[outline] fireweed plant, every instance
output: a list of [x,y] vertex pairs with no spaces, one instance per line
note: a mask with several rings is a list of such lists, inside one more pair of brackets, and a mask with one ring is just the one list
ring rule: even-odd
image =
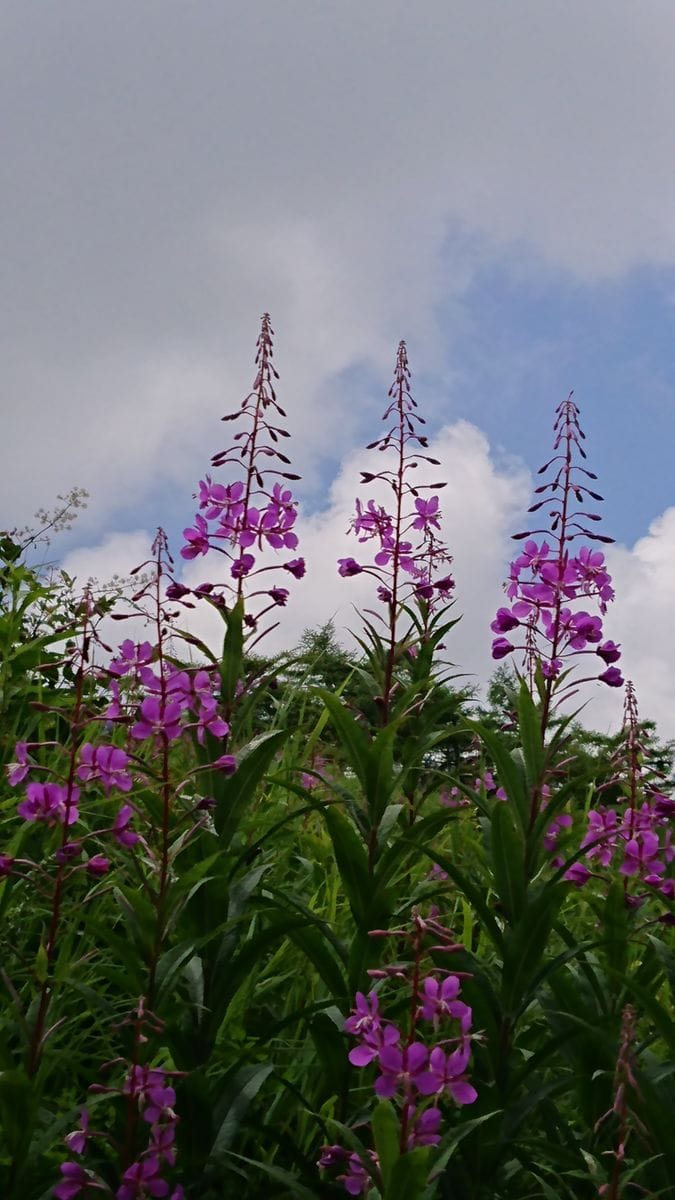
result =
[[[392,491],[392,504],[387,509],[372,499],[365,504],[358,498],[351,528],[361,545],[373,541],[376,549],[371,562],[363,563],[350,556],[339,560],[338,567],[341,577],[368,574],[377,581],[377,598],[383,608],[373,613],[377,623],[364,622],[369,641],[370,658],[380,669],[382,688],[378,701],[383,725],[387,723],[398,684],[394,673],[400,656],[416,657],[422,644],[429,644],[434,630],[433,613],[447,604],[456,586],[449,570],[452,559],[440,536],[441,518],[439,495],[433,494],[425,498],[423,492],[437,492],[447,484],[416,484],[411,480],[421,461],[439,467],[439,460],[421,452],[428,446],[428,438],[420,431],[424,423],[410,389],[411,376],[405,342],[398,344],[394,380],[389,391],[390,402],[382,417],[385,423],[393,422],[383,435],[368,445],[394,462],[376,472],[361,472],[364,486],[383,481]],[[436,647],[441,635],[435,637]]]
[[[460,998],[461,978],[447,967],[437,967],[432,960],[425,969],[426,955],[444,956],[462,948],[454,944],[452,934],[434,917],[413,913],[412,930],[370,931],[373,938],[396,938],[404,957],[382,968],[369,971],[371,978],[382,981],[385,987],[356,993],[354,1008],[344,1027],[357,1044],[349,1053],[349,1062],[358,1069],[378,1069],[373,1089],[380,1102],[372,1117],[374,1148],[359,1151],[337,1144],[324,1146],[318,1166],[333,1173],[350,1196],[368,1194],[373,1183],[382,1192],[405,1186],[414,1194],[420,1180],[427,1181],[428,1148],[440,1144],[444,1105],[449,1102],[461,1106],[473,1103],[478,1096],[467,1075],[472,1043],[472,1011]],[[398,1009],[403,1001],[404,1027],[385,1017],[380,1006],[386,985],[395,984]],[[435,942],[425,950],[423,942]]]
[[[603,618],[614,593],[603,553],[591,545],[578,544],[583,540],[593,543],[611,543],[614,539],[588,528],[588,523],[601,521],[598,513],[588,511],[588,501],[602,501],[602,496],[588,487],[588,480],[595,481],[598,477],[576,459],[586,460],[578,407],[570,396],[557,407],[554,428],[554,456],[539,469],[539,475],[551,474],[534,491],[539,497],[529,509],[530,514],[548,508],[550,526],[513,535],[524,544],[522,553],[512,562],[506,590],[511,606],[500,608],[491,627],[496,636],[492,644],[492,658],[501,660],[518,648],[525,652],[528,676],[532,685],[538,669],[541,698],[541,724],[545,731],[555,701],[560,702],[569,697],[582,680],[570,680],[570,672],[579,657],[594,654],[602,669],[588,678],[597,678],[610,687],[621,687],[624,681],[616,664],[621,657],[620,648],[612,640],[603,640]],[[601,615],[596,615],[576,606],[595,601]],[[544,537],[540,543],[532,539],[538,536]]]
[[[673,875],[670,787],[653,768],[631,684],[617,754],[592,756],[563,704],[587,680],[618,687],[619,649],[601,627],[612,588],[597,540],[576,405],[567,400],[557,413],[554,457],[532,511],[550,511],[550,527],[527,531],[494,632],[497,659],[523,651],[526,669],[509,699],[509,723],[473,720],[440,660],[454,590],[440,527],[440,486],[417,485],[428,446],[411,392],[406,350],[400,345],[384,435],[371,445],[385,466],[363,476],[379,499],[359,499],[352,527],[359,550],[339,563],[340,575],[370,574],[378,599],[363,620],[362,655],[322,671],[285,672],[250,653],[286,602],[288,581],[304,575],[273,368],[270,317],[262,317],[253,390],[233,416],[234,438],[199,485],[199,511],[184,533],[183,558],[220,564],[205,584],[190,587],[178,577],[161,531],[120,620],[145,615],[114,650],[100,640],[109,597],[67,595],[25,562],[21,539],[0,534],[0,917],[4,936],[0,978],[0,1194],[4,1200],[86,1200],[99,1194],[121,1200],[220,1200],[227,1195],[325,1200],[350,1194],[372,1200],[585,1200],[673,1196],[672,945]],[[221,655],[180,629],[183,607],[211,604],[224,619]]]
[[[277,399],[274,382],[279,376],[273,364],[273,334],[269,314],[263,317],[256,349],[256,373],[252,391],[245,397],[239,409],[221,419],[240,423],[242,427],[233,436],[233,445],[212,457],[213,468],[226,467],[240,476],[225,483],[214,481],[208,474],[199,484],[199,509],[193,526],[185,529],[181,557],[191,560],[215,551],[227,559],[228,580],[203,584],[192,592],[193,597],[209,596],[210,602],[222,607],[244,602],[247,581],[256,585],[248,590],[244,622],[250,649],[268,629],[259,630],[260,621],[270,612],[287,604],[289,590],[277,583],[267,587],[263,578],[280,567],[268,561],[270,549],[287,554],[298,549],[298,537],[294,530],[298,509],[287,483],[301,477],[283,468],[291,461],[279,448],[280,440],[290,437],[286,429],[277,422],[287,416]],[[301,579],[305,573],[305,561],[293,555],[280,565],[286,576]],[[175,582],[169,595],[187,604],[188,588]]]

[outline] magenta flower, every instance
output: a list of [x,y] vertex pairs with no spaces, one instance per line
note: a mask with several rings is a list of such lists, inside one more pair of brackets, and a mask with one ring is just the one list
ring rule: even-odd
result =
[[517,627],[520,623],[519,618],[509,609],[502,607],[497,610],[495,619],[490,626],[491,630],[498,634],[503,634]]
[[64,1139],[66,1144],[71,1151],[79,1155],[84,1153],[88,1139],[89,1119],[89,1114],[86,1109],[82,1109],[80,1119],[80,1127],[69,1134]]
[[621,656],[620,647],[609,639],[597,647],[596,652],[604,661],[607,665],[617,662]]
[[321,1148],[321,1156],[316,1165],[321,1169],[328,1169],[342,1164],[349,1155],[348,1150],[337,1144],[325,1145]]
[[617,815],[614,810],[599,809],[588,811],[588,830],[581,844],[581,849],[587,849],[586,858],[591,859],[597,858],[603,867],[607,867],[611,863],[614,852],[618,844],[620,829]]
[[169,1184],[160,1177],[161,1165],[159,1159],[154,1156],[150,1156],[134,1163],[123,1173],[122,1182],[116,1193],[116,1200],[142,1200],[146,1197],[164,1197],[168,1195],[170,1188]]
[[277,587],[271,589],[268,593],[274,604],[282,607],[286,605],[289,595],[288,589]]
[[77,1163],[73,1162],[63,1162],[59,1168],[63,1178],[62,1182],[56,1185],[53,1193],[57,1200],[71,1200],[86,1189],[91,1188],[104,1189],[96,1181],[92,1175]]
[[194,527],[184,528],[183,535],[187,544],[180,549],[181,556],[186,559],[192,559],[208,553],[210,546],[208,524],[202,515],[196,514]]
[[432,496],[427,500],[417,497],[414,502],[418,516],[413,520],[412,527],[417,530],[425,531],[430,528],[434,528],[440,530],[439,511],[440,502],[438,496]]
[[638,874],[642,876],[647,875],[659,877],[665,873],[665,864],[658,860],[660,849],[659,837],[651,830],[639,830],[635,836],[628,839],[624,848],[625,859],[620,868],[620,873],[627,876]]
[[11,786],[16,786],[25,779],[29,772],[30,768],[30,764],[27,757],[28,743],[24,742],[17,742],[15,748],[16,761],[10,764],[6,767],[8,780]]
[[217,702],[214,697],[203,698],[198,714],[197,733],[198,740],[203,746],[206,729],[216,738],[223,738],[227,736],[230,730],[228,723],[223,719],[217,711]]
[[409,1132],[407,1138],[407,1149],[410,1150],[417,1146],[436,1145],[441,1141],[440,1130],[442,1118],[442,1112],[436,1107],[428,1107],[418,1115],[413,1105],[407,1105],[406,1113]]
[[231,564],[230,572],[233,579],[240,579],[249,574],[255,564],[255,559],[253,555],[248,553],[244,553],[236,560]]
[[291,560],[289,562],[282,564],[283,568],[288,571],[297,579],[303,578],[306,572],[305,560],[302,558]]
[[150,1124],[155,1125],[163,1121],[175,1119],[174,1107],[176,1100],[175,1090],[162,1081],[150,1085],[145,1092],[145,1101],[147,1105],[143,1113],[143,1120]]
[[134,724],[131,729],[131,736],[139,740],[144,740],[155,736],[164,735],[170,742],[180,737],[182,704],[174,701],[164,704],[158,696],[148,696],[142,702],[140,708],[141,719]]
[[432,975],[424,979],[420,996],[422,1003],[419,1013],[422,1019],[433,1022],[436,1029],[441,1020],[451,1017],[460,1020],[463,1032],[467,1032],[471,1025],[472,1015],[472,1009],[461,1001],[457,1000],[461,986],[459,978],[453,975],[448,975],[441,981]]
[[116,841],[122,846],[129,847],[136,844],[140,839],[140,835],[130,829],[130,824],[134,814],[133,808],[129,805],[123,805],[118,812],[113,823],[112,831]]
[[499,637],[493,640],[491,653],[492,652],[493,659],[498,660],[503,658],[515,650],[515,646],[503,637]]
[[554,851],[559,836],[562,831],[571,827],[573,823],[572,818],[570,814],[563,813],[555,817],[545,832],[543,841],[545,850],[550,853]]
[[151,642],[135,643],[130,639],[126,639],[119,647],[119,657],[111,661],[107,670],[114,675],[123,676],[130,671],[137,671],[152,660],[154,652]]
[[351,577],[359,574],[363,572],[363,567],[352,557],[338,559],[338,572],[341,577]]
[[132,777],[126,770],[130,760],[125,751],[112,745],[103,745],[95,747],[89,743],[84,743],[80,750],[80,764],[76,772],[79,779],[88,782],[100,780],[107,795],[113,787],[123,792],[131,791]]
[[564,874],[564,879],[579,888],[585,885],[592,874],[587,867],[578,862],[570,867]]
[[376,1058],[381,1047],[394,1045],[400,1041],[401,1034],[397,1028],[391,1024],[383,1026],[379,1010],[379,1001],[376,991],[371,991],[367,997],[361,992],[356,993],[356,1006],[351,1015],[345,1022],[345,1031],[360,1039],[362,1044],[352,1049],[348,1057],[352,1065],[359,1067],[366,1066]]
[[550,548],[547,542],[543,542],[540,548],[534,540],[529,540],[525,542],[522,553],[514,560],[513,567],[517,578],[521,570],[528,569],[534,575],[539,573],[543,564],[547,561],[550,553]]
[[[167,1124],[155,1125],[152,1130],[151,1152],[168,1163],[169,1167],[175,1165],[176,1157],[175,1145],[176,1127],[175,1114],[171,1114]],[[147,1111],[143,1117],[147,1120]]]
[[424,1087],[428,1074],[427,1070],[428,1058],[427,1048],[421,1043],[414,1042],[402,1050],[393,1045],[385,1045],[380,1048],[378,1056],[381,1073],[374,1085],[376,1093],[382,1098],[391,1098],[401,1090],[407,1095],[412,1087],[421,1091],[420,1082]]
[[18,812],[26,821],[42,821],[48,825],[61,824],[73,825],[78,819],[79,815],[77,806],[79,798],[79,788],[73,788],[68,802],[68,791],[66,787],[49,783],[45,784],[33,782],[27,785],[26,798],[18,807]]
[[458,1105],[472,1104],[477,1098],[477,1091],[467,1080],[465,1072],[470,1056],[470,1045],[467,1041],[451,1054],[446,1054],[442,1047],[436,1046],[432,1049],[429,1058],[429,1070],[418,1080],[418,1088],[421,1093],[427,1095],[448,1092]]
[[86,864],[86,869],[89,874],[96,877],[100,877],[106,874],[110,867],[110,861],[103,855],[97,854],[90,858]]
[[622,687],[624,683],[624,679],[619,669],[615,667],[611,666],[604,672],[598,676],[598,679],[603,682],[612,687]]
[[236,771],[237,765],[235,756],[230,754],[225,754],[216,759],[212,765],[217,769],[223,771],[224,774],[231,775]]

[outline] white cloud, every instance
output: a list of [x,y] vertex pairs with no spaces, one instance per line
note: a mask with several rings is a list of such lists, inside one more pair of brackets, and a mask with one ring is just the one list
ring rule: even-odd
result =
[[343,456],[359,435],[363,397],[343,394],[342,373],[357,365],[387,371],[399,336],[410,338],[416,361],[441,378],[451,333],[439,325],[438,306],[461,298],[477,264],[516,249],[525,264],[544,261],[591,281],[642,265],[675,263],[675,165],[671,116],[675,99],[675,9],[664,0],[652,0],[648,15],[630,0],[520,0],[515,3],[431,0],[417,9],[402,0],[350,0],[319,6],[302,1],[159,6],[152,2],[96,10],[81,0],[65,0],[55,7],[24,4],[2,30],[0,104],[14,115],[4,146],[5,185],[0,192],[4,301],[0,355],[4,430],[0,498],[8,523],[30,516],[25,469],[41,482],[37,504],[76,482],[93,491],[85,528],[99,532],[150,501],[159,488],[199,472],[217,415],[237,402],[249,383],[256,317],[269,307],[278,326],[283,386],[301,456]]
[[[675,593],[675,508],[669,508],[650,525],[648,534],[637,541],[632,547],[618,546],[612,547],[607,556],[617,596],[605,621],[610,636],[622,645],[621,672],[635,683],[640,715],[657,721],[662,737],[675,739],[675,677],[672,666],[673,597]],[[593,702],[592,720],[598,723],[602,718],[615,729],[621,718],[621,697],[603,695]]]
[[[484,684],[492,673],[490,621],[502,600],[501,585],[512,550],[509,537],[520,521],[529,496],[530,478],[519,463],[497,463],[483,434],[474,426],[462,420],[441,430],[428,449],[442,464],[432,475],[449,479],[441,494],[444,517],[443,530],[454,558],[453,571],[457,582],[455,614],[463,618],[450,635],[448,654],[470,681]],[[630,547],[615,545],[606,554],[617,594],[605,620],[605,634],[622,644],[622,672],[635,683],[641,715],[656,720],[663,738],[675,737],[675,676],[672,670],[672,598],[675,593],[675,506],[652,522],[648,534]],[[374,583],[363,575],[346,580],[337,576],[336,559],[371,549],[347,534],[357,493],[364,499],[377,492],[359,487],[360,470],[373,469],[373,454],[362,450],[347,455],[332,485],[326,509],[298,521],[302,552],[309,567],[304,580],[283,579],[292,594],[287,608],[276,611],[281,624],[260,647],[274,652],[294,646],[306,628],[315,628],[332,618],[341,641],[351,644],[349,630],[359,630],[356,608],[373,605]],[[98,545],[71,551],[61,565],[81,586],[92,576],[102,583],[127,574],[148,556],[152,536],[144,530],[107,535]],[[578,699],[588,701],[581,719],[591,726],[614,732],[621,723],[623,692],[587,683]],[[222,639],[222,619],[205,603],[185,616],[185,627],[217,649]],[[214,575],[218,562],[216,556],[178,565],[178,572],[191,587]],[[107,621],[102,635],[114,645],[130,632],[131,626]],[[426,468],[419,474],[419,482],[432,479]],[[142,636],[138,625],[132,636]]]
[[[447,654],[471,683],[484,683],[492,672],[489,624],[500,601],[504,567],[509,551],[509,533],[526,503],[530,478],[519,463],[496,464],[484,434],[465,420],[444,427],[428,446],[430,455],[440,460],[441,467],[420,466],[414,479],[417,484],[446,478],[449,485],[440,492],[443,515],[443,535],[454,558],[452,571],[457,583],[454,615],[463,618],[450,635]],[[357,609],[377,606],[375,582],[365,575],[342,579],[337,572],[337,558],[352,556],[364,563],[372,560],[372,545],[361,545],[348,531],[357,494],[365,501],[372,496],[389,505],[391,493],[373,486],[360,487],[360,471],[379,469],[383,462],[371,452],[361,450],[348,453],[331,487],[327,508],[297,521],[301,542],[299,550],[307,561],[307,575],[300,581],[284,578],[280,582],[289,587],[291,597],[287,607],[276,612],[281,625],[262,641],[260,649],[274,652],[294,646],[306,628],[315,628],[332,619],[341,642],[353,646],[349,631],[360,632]],[[211,643],[221,635],[221,624],[206,605],[188,614],[188,629]],[[219,559],[214,555],[212,559],[199,559],[186,564],[181,578],[191,586],[212,578]]]

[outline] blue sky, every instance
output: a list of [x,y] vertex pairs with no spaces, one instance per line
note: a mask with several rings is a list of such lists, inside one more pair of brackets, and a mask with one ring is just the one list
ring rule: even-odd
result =
[[0,100],[7,122],[0,193],[0,252],[3,264],[0,330],[0,523],[11,528],[75,483],[91,491],[90,507],[60,546],[67,568],[104,578],[133,567],[160,522],[175,537],[192,516],[191,494],[227,429],[218,420],[249,388],[259,316],[272,312],[283,403],[288,409],[314,571],[286,617],[288,639],[330,614],[344,624],[354,592],[337,594],[334,570],[355,493],[362,445],[376,436],[399,338],[408,340],[417,396],[443,456],[447,537],[456,553],[459,603],[465,613],[458,659],[479,679],[490,673],[487,630],[510,553],[509,532],[522,526],[532,471],[548,456],[553,408],[574,388],[601,492],[619,586],[613,620],[647,707],[675,710],[675,675],[662,658],[675,592],[675,433],[673,312],[675,261],[675,10],[671,0],[549,0],[424,0],[345,0],[326,6],[311,0],[199,0],[120,0],[114,5],[26,0],[0,15]]

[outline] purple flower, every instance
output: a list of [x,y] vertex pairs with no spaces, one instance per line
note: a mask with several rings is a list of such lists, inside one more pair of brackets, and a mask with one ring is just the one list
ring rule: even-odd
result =
[[349,1157],[348,1162],[348,1169],[346,1173],[337,1177],[340,1182],[342,1182],[347,1193],[352,1196],[357,1196],[361,1195],[370,1187],[371,1181],[371,1177],[365,1168],[359,1155],[353,1152]]
[[534,540],[526,541],[521,554],[513,563],[513,567],[516,573],[516,579],[522,569],[529,569],[533,574],[537,574],[540,570],[544,562],[547,561],[550,550],[548,543],[543,542],[540,548]]
[[143,1120],[149,1124],[155,1125],[162,1121],[175,1119],[175,1114],[173,1110],[176,1100],[175,1090],[163,1081],[152,1084],[147,1089],[145,1093],[146,1108],[143,1113]]
[[227,775],[232,775],[236,770],[237,765],[235,756],[228,754],[221,756],[213,762],[212,766]]
[[434,582],[434,586],[438,593],[441,599],[447,599],[455,587],[455,582],[452,577],[448,575]]
[[544,847],[547,852],[551,853],[555,848],[559,834],[564,829],[570,828],[573,823],[571,815],[564,813],[554,818],[544,834]]
[[206,555],[210,547],[208,525],[203,516],[198,513],[195,517],[195,526],[183,529],[183,535],[187,544],[180,549],[181,556],[186,559],[193,559],[200,555]]
[[620,659],[621,655],[620,647],[610,640],[607,640],[597,647],[596,652],[608,665],[616,662]]
[[612,687],[622,687],[624,683],[624,680],[619,669],[615,667],[611,666],[604,672],[598,676],[598,679],[603,682]]
[[375,1083],[375,1091],[382,1098],[391,1098],[401,1089],[407,1095],[411,1087],[419,1087],[420,1080],[424,1081],[427,1075],[428,1054],[425,1045],[414,1041],[410,1046],[402,1050],[392,1045],[386,1045],[379,1048],[378,1056],[381,1073]]
[[283,568],[288,571],[297,579],[303,578],[306,572],[305,560],[302,558],[291,560],[289,562],[282,564]]
[[506,633],[520,624],[518,617],[509,609],[502,607],[497,610],[495,619],[490,626],[491,630],[498,634]]
[[168,741],[172,741],[180,736],[182,704],[175,701],[164,704],[158,696],[148,696],[142,702],[140,708],[141,719],[134,724],[131,729],[131,736],[139,740],[144,740],[157,735],[165,735]]
[[140,835],[129,828],[132,819],[134,815],[134,811],[130,805],[123,805],[118,812],[113,823],[112,831],[116,841],[123,846],[129,847],[136,844],[140,839]]
[[440,1142],[440,1129],[442,1118],[440,1109],[433,1107],[426,1108],[421,1114],[416,1114],[416,1110],[413,1105],[407,1105],[406,1112],[408,1126],[407,1149],[410,1150],[417,1146],[436,1145]]
[[141,1200],[147,1196],[152,1197],[164,1197],[168,1195],[170,1189],[168,1183],[160,1177],[161,1164],[156,1157],[150,1156],[132,1164],[124,1173],[121,1184],[116,1193],[116,1200]]
[[73,1152],[79,1155],[83,1154],[88,1140],[89,1116],[87,1109],[82,1109],[80,1119],[80,1127],[66,1136],[64,1140],[69,1149]]
[[268,593],[274,604],[282,607],[286,605],[289,595],[288,589],[277,587],[273,587]]
[[579,888],[585,885],[592,873],[582,864],[578,862],[570,867],[564,874],[564,879]]
[[341,577],[351,577],[363,572],[363,567],[352,557],[338,559],[339,568],[338,572]]
[[79,788],[72,788],[68,802],[68,788],[52,783],[43,784],[34,782],[27,785],[26,798],[18,807],[18,812],[26,821],[44,821],[47,825],[62,824],[72,825],[78,820],[79,814],[77,806],[79,798]]
[[110,867],[110,861],[102,855],[98,854],[90,858],[86,864],[86,869],[88,873],[96,877],[100,877],[106,874]]
[[252,569],[255,564],[255,557],[251,554],[245,553],[240,555],[239,559],[234,561],[231,566],[230,573],[234,579],[239,579],[245,577]]
[[648,830],[641,830],[626,842],[624,850],[625,860],[620,869],[621,874],[626,875],[640,874],[660,877],[665,871],[665,865],[657,859],[660,849],[659,837],[653,832]]
[[415,499],[415,508],[418,514],[413,522],[412,527],[415,529],[425,531],[430,527],[440,530],[439,511],[439,506],[440,502],[438,496],[432,496],[426,501],[419,497]]
[[379,1001],[376,993],[372,990],[367,997],[361,992],[356,993],[356,1006],[351,1015],[345,1022],[345,1031],[360,1039],[362,1044],[352,1049],[348,1056],[351,1064],[358,1067],[366,1066],[375,1059],[383,1046],[391,1046],[400,1041],[401,1033],[393,1024],[382,1025],[379,1009]]
[[432,1049],[429,1058],[429,1070],[418,1080],[418,1088],[421,1093],[427,1095],[447,1092],[452,1096],[456,1103],[461,1105],[473,1103],[477,1098],[477,1091],[466,1079],[465,1071],[470,1057],[470,1043],[464,1042],[459,1048],[447,1055],[441,1046],[436,1046]]
[[120,748],[110,745],[94,746],[85,742],[80,748],[80,764],[76,772],[78,777],[83,781],[89,782],[100,779],[107,795],[113,787],[124,792],[131,791],[132,779],[125,769],[130,761],[129,756]]
[[492,657],[496,660],[502,659],[512,652],[515,648],[505,637],[499,637],[494,639],[492,645]]
[[139,668],[152,660],[154,652],[151,643],[147,642],[136,644],[130,639],[126,639],[119,647],[119,657],[110,662],[108,669],[112,675],[123,676],[132,670],[136,672]]
[[341,1165],[349,1155],[348,1151],[340,1145],[335,1144],[331,1145],[326,1145],[321,1148],[321,1156],[316,1165],[321,1169],[327,1169],[332,1167]]
[[91,1174],[75,1162],[63,1162],[60,1167],[60,1171],[63,1177],[63,1181],[54,1187],[54,1196],[59,1200],[71,1200],[86,1188],[95,1187],[100,1188]]
[[470,1007],[457,999],[461,986],[459,978],[453,975],[448,975],[441,981],[432,975],[424,979],[420,999],[422,1003],[420,1010],[420,1016],[425,1020],[433,1022],[436,1028],[442,1019],[452,1017],[461,1021],[463,1032],[467,1032],[471,1025],[472,1013]]
[[16,786],[25,779],[29,772],[30,768],[27,755],[28,743],[24,742],[17,742],[15,748],[16,761],[7,765],[7,774],[8,780],[11,786]]
[[602,809],[590,810],[588,814],[588,830],[581,844],[581,849],[588,848],[586,857],[590,859],[597,858],[603,867],[607,867],[610,863],[618,843],[619,828],[617,815],[615,811]]
[[211,696],[203,699],[198,713],[197,736],[200,744],[204,744],[205,731],[207,730],[216,738],[225,738],[230,730],[229,724],[217,713],[217,700]]

